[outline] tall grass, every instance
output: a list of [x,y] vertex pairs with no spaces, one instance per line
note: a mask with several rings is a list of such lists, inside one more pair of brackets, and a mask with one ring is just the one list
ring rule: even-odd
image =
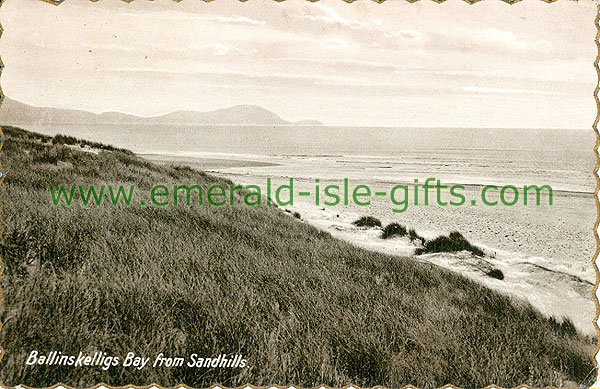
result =
[[[52,206],[47,185],[94,183],[135,184],[143,193],[155,184],[229,184],[221,179],[187,168],[158,166],[121,151],[103,151],[96,155],[77,151],[22,130],[4,127],[7,140],[0,157],[8,174],[0,189],[3,202],[2,220],[6,228],[0,248],[7,268],[2,278],[5,299],[0,318],[3,324],[0,342],[6,354],[0,363],[0,381],[6,385],[48,386],[60,382],[73,386],[90,386],[101,381],[113,385],[158,383],[167,386],[183,383],[193,386],[254,384],[349,385],[398,387],[408,383],[429,388],[449,383],[460,386],[529,384],[534,386],[590,383],[595,341],[574,331],[571,324],[544,317],[527,304],[518,302],[456,274],[409,258],[393,257],[356,248],[289,216],[274,207],[142,206]],[[69,353],[102,351],[123,357],[129,351],[152,359],[161,351],[171,356],[243,354],[251,367],[243,369],[147,368],[142,370],[120,367],[110,369],[26,366],[24,360],[31,349]]]

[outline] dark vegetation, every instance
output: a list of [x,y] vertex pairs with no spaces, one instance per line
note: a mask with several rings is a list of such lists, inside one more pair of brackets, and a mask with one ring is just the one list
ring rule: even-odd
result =
[[[186,167],[159,166],[122,151],[103,151],[96,155],[49,143],[48,137],[4,126],[7,140],[0,155],[3,166],[8,172],[0,189],[3,204],[2,217],[5,228],[0,249],[6,268],[2,278],[4,301],[0,318],[3,324],[0,342],[6,352],[0,364],[0,381],[5,385],[49,386],[58,382],[77,387],[88,387],[100,382],[114,385],[158,383],[166,387],[182,383],[199,388],[218,383],[231,387],[245,384],[346,385],[399,387],[407,383],[429,388],[449,383],[464,387],[481,387],[492,384],[510,387],[525,383],[534,386],[588,385],[592,383],[594,339],[578,334],[570,322],[545,317],[526,303],[518,302],[455,273],[407,258],[384,255],[356,248],[291,217],[275,207],[211,206],[52,206],[47,185],[98,184],[136,184],[136,199],[145,198],[151,185],[230,183]],[[107,371],[87,367],[27,366],[23,363],[31,349],[72,353],[101,351],[122,357],[129,351],[154,359],[160,351],[173,356],[243,354],[251,368],[241,369],[146,368],[141,370],[116,366]],[[449,238],[453,250],[456,242]]]
[[300,213],[296,211],[292,211],[288,209],[285,209],[285,212],[288,213],[297,219],[301,219],[301,215]]
[[[108,145],[97,142],[90,141],[86,140],[82,140],[69,136],[59,134],[51,138],[52,144],[57,145],[67,145],[92,148],[100,150],[114,151],[118,151],[127,154],[134,155],[131,151],[124,149],[118,148]],[[42,135],[42,142],[48,142],[48,137]]]
[[427,253],[448,252],[468,251],[477,256],[483,256],[484,252],[478,247],[473,245],[457,231],[453,231],[447,236],[440,236],[428,241],[426,241],[423,248],[418,248],[414,253],[418,255]]
[[383,230],[382,235],[382,239],[387,239],[391,238],[395,236],[406,236],[408,232],[406,228],[406,227],[397,223],[389,223]]
[[409,229],[408,233],[409,239],[412,243],[413,242],[419,237],[417,233],[414,229]]
[[363,216],[353,222],[352,224],[359,227],[381,227],[381,224],[382,225],[380,220],[374,217],[370,216]]
[[502,271],[498,269],[493,269],[486,273],[489,277],[495,278],[499,280],[503,280],[504,279],[504,275]]
[[413,243],[418,240],[422,246],[423,245],[426,243],[426,239],[422,237],[413,229],[409,229],[408,234],[410,242],[414,242]]
[[[393,221],[384,228],[381,237],[383,239],[389,239],[398,236],[402,237],[407,235],[411,243],[419,241],[422,246],[415,250],[415,254],[419,255],[427,253],[448,252],[456,252],[466,250],[477,256],[483,256],[484,252],[480,248],[469,243],[467,239],[462,236],[463,235],[456,231],[450,233],[449,236],[440,236],[428,241],[417,233],[414,229],[408,229],[404,226]],[[487,274],[492,277],[502,279],[504,278],[500,270],[494,269],[492,274]]]
[[408,236],[410,242],[415,244],[418,240],[422,246],[426,243],[426,239],[422,237],[413,229],[408,229],[404,226],[398,223],[392,222],[386,226],[383,230],[381,237],[383,239],[389,239],[398,236],[402,237],[404,236]]

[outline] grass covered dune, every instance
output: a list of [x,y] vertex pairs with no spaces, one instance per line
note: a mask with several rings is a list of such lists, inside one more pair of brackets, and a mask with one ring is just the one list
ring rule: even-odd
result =
[[[408,383],[428,388],[449,383],[460,386],[589,384],[593,381],[594,339],[577,334],[570,323],[546,318],[527,305],[490,290],[455,273],[407,258],[388,256],[367,251],[335,239],[274,207],[222,206],[52,206],[47,185],[98,184],[135,184],[138,191],[148,191],[153,184],[200,184],[204,186],[225,181],[188,168],[157,166],[119,149],[101,150],[97,155],[53,142],[49,137],[4,126],[6,141],[0,157],[8,175],[0,188],[3,204],[2,219],[5,226],[1,249],[6,269],[2,278],[5,300],[0,318],[3,324],[0,343],[7,353],[0,363],[0,382],[7,385],[47,386],[59,382],[74,386],[89,386],[101,382],[113,385],[158,383],[167,386],[183,383],[197,387],[218,383],[233,387],[244,383],[342,386],[351,383],[363,386],[384,385],[395,388]],[[160,351],[170,356],[242,354],[250,366],[244,369],[164,368],[109,368],[25,366],[25,359],[33,348],[43,353],[59,350],[62,354],[100,351],[123,357],[130,351],[153,360]]]

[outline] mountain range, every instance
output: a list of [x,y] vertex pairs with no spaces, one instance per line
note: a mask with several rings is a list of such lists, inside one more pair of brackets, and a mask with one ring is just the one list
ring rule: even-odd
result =
[[160,125],[288,125],[292,124],[301,125],[322,125],[320,121],[308,120],[296,122],[291,122],[264,108],[254,105],[240,105],[212,111],[203,112],[187,110],[181,110],[158,116],[143,117],[117,112],[108,112],[97,114],[87,111],[81,110],[31,106],[13,99],[5,97],[0,107],[0,124],[88,124],[137,124]]

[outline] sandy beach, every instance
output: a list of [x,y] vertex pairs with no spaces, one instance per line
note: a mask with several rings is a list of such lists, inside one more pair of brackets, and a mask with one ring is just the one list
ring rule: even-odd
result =
[[600,275],[592,260],[596,252],[598,126],[598,6],[593,1],[533,2],[515,0],[487,1],[470,7],[461,2],[372,1],[246,2],[109,2],[0,0],[3,16],[0,116],[0,196],[2,203],[0,314],[0,381],[6,386],[35,388],[149,385],[199,387],[379,388],[600,387],[595,287]]
[[[592,264],[592,258],[595,246],[592,230],[595,218],[592,180],[577,180],[582,184],[577,186],[562,184],[559,175],[553,184],[555,189],[553,205],[500,207],[477,206],[445,207],[435,205],[425,206],[409,206],[404,213],[392,213],[390,200],[386,198],[375,198],[367,208],[355,205],[328,207],[315,205],[314,199],[294,196],[294,205],[283,207],[292,212],[299,212],[302,220],[351,243],[374,251],[403,256],[411,256],[416,248],[407,238],[380,239],[381,230],[355,227],[352,222],[362,216],[370,215],[379,218],[384,225],[394,221],[414,229],[427,239],[458,230],[471,242],[484,249],[486,256],[480,259],[467,252],[430,254],[413,257],[463,274],[494,289],[528,302],[542,312],[557,318],[569,317],[581,332],[592,335],[595,331],[592,322],[595,311],[592,291],[595,280]],[[379,166],[369,161],[341,156],[275,156],[204,153],[200,156],[142,155],[158,163],[187,164],[230,179],[239,184],[263,185],[268,176],[276,183],[285,183],[290,176],[295,178],[294,191],[314,189],[314,179],[318,178],[324,183],[337,184],[342,176],[351,177],[354,182],[371,186],[373,191],[389,189],[393,183],[411,182],[413,177],[425,177],[416,170],[426,168],[428,173],[449,183],[456,182],[466,183],[466,198],[478,196],[482,184],[493,182],[499,184],[511,183],[516,185],[527,182],[526,174],[506,174],[478,175],[465,169],[433,169],[429,166],[407,166],[383,160]],[[500,269],[504,275],[503,281],[485,275],[493,268]]]

